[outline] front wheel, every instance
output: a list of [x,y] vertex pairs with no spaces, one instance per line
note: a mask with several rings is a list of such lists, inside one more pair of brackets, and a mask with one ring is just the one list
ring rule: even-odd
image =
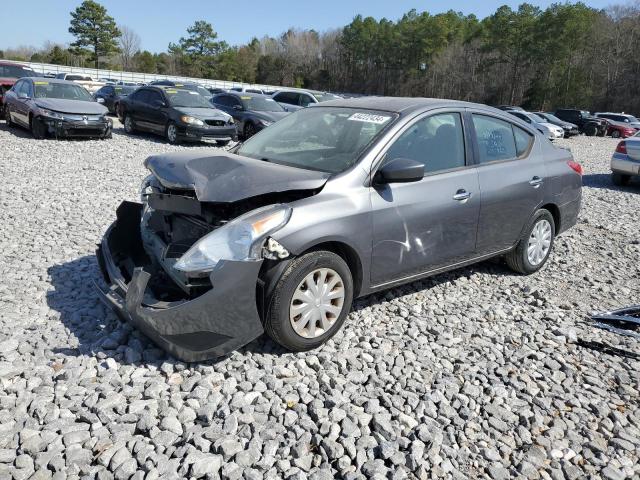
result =
[[596,136],[598,132],[598,130],[596,126],[594,125],[587,125],[584,130],[585,135],[588,136]]
[[5,106],[3,110],[3,116],[6,121],[7,127],[13,127],[14,125],[12,121],[11,116],[9,112],[9,110],[7,106]]
[[177,128],[176,124],[172,122],[168,123],[165,130],[165,134],[167,139],[170,144],[174,144],[174,145],[179,143]]
[[617,186],[627,186],[631,180],[631,176],[629,175],[622,174],[618,173],[612,173],[612,182]]
[[619,131],[618,130],[615,130],[611,133],[611,137],[617,139],[618,137],[619,139],[621,135]]
[[508,266],[515,272],[528,275],[534,273],[542,268],[547,261],[553,246],[556,231],[555,222],[551,213],[547,210],[541,209],[536,212],[530,224],[521,237],[516,247],[505,256]]
[[125,115],[123,120],[124,128],[125,132],[128,134],[132,134],[136,132],[135,126],[133,120],[130,115]]
[[40,118],[34,117],[31,121],[31,131],[34,138],[39,140],[46,138],[46,128],[44,124]]
[[243,135],[245,140],[253,136],[257,131],[255,125],[250,122],[247,122],[244,127]]
[[294,259],[279,279],[273,293],[265,320],[265,331],[275,342],[292,351],[307,351],[318,347],[334,336],[341,327],[350,311],[353,298],[353,283],[351,271],[345,261],[337,254],[327,251],[315,251]]

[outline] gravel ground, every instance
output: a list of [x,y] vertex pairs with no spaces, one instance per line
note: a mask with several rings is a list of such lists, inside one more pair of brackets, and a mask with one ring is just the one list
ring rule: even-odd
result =
[[638,303],[640,235],[640,182],[623,190],[612,187],[607,167],[616,140],[584,137],[563,141],[586,168],[583,211],[579,225],[558,240],[550,262],[542,272],[530,277],[516,276],[495,260],[358,300],[342,332],[320,350],[302,354],[285,353],[264,337],[219,362],[185,364],[168,357],[103,307],[91,284],[101,279],[93,251],[122,198],[134,199],[145,172],[141,163],[149,153],[213,148],[208,146],[172,147],[152,137],[128,137],[119,128],[111,141],[36,141],[20,130],[9,131],[3,121],[0,129],[0,479],[52,478],[146,479],[165,478],[257,479],[550,478],[640,478],[640,367],[638,342],[591,328],[584,319],[588,312]]

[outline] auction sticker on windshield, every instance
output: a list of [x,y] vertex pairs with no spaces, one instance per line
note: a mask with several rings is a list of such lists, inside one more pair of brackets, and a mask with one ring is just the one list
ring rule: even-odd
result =
[[356,121],[369,123],[380,124],[384,124],[392,118],[390,116],[378,115],[366,113],[355,113],[350,116],[347,120]]

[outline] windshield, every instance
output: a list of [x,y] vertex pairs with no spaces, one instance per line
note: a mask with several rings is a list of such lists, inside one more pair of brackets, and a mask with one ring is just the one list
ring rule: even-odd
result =
[[319,101],[317,102],[323,102],[333,100],[337,100],[342,98],[330,93],[314,92],[312,92],[313,96]]
[[33,77],[37,77],[39,75],[33,70],[25,67],[12,65],[0,65],[0,77],[13,78]]
[[530,113],[529,115],[534,121],[539,122],[547,122],[547,119],[546,119],[539,115],[538,114]]
[[34,81],[35,93],[35,98],[51,98],[86,101],[94,101],[93,98],[86,89],[79,85],[61,83],[57,83],[45,81]]
[[176,107],[206,108],[212,108],[207,98],[199,94],[197,91],[189,90],[167,89],[165,92],[169,99],[171,106]]
[[116,86],[114,87],[115,93],[116,95],[123,96],[127,96],[132,93],[137,89],[137,87],[129,86]]
[[281,112],[285,111],[283,107],[274,100],[270,98],[260,97],[242,96],[241,100],[245,109],[251,111]]
[[252,137],[241,146],[237,153],[248,157],[305,169],[334,173],[345,171],[356,163],[363,151],[398,117],[393,113],[358,109],[330,107],[317,107],[301,110],[288,116]]
[[543,118],[545,118],[551,122],[553,123],[556,122],[564,123],[563,121],[554,115],[549,113],[545,113],[543,116]]

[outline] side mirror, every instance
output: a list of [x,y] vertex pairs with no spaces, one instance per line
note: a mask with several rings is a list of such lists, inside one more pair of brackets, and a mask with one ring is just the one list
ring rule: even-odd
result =
[[233,106],[233,109],[237,111],[241,111],[244,110],[242,106],[237,104]]
[[99,103],[103,104],[105,103],[105,99],[102,97],[98,97],[97,96],[96,101]]
[[424,178],[424,164],[411,159],[403,158],[395,158],[383,166],[374,176],[374,183],[380,184],[401,183],[406,183],[419,181]]
[[26,93],[22,93],[22,92],[18,94],[18,98],[21,99],[26,100],[30,98]]

